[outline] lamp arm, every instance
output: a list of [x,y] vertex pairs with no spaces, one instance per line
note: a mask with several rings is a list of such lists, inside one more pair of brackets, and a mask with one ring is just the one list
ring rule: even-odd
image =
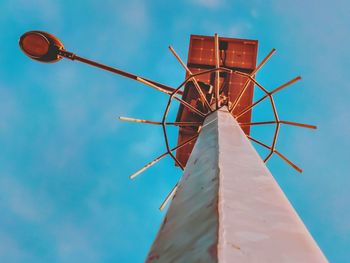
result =
[[[150,80],[147,79],[143,77],[138,76],[128,72],[123,71],[119,69],[108,66],[88,59],[79,56],[71,52],[64,50],[61,49],[56,53],[60,56],[71,60],[76,60],[81,62],[113,73],[116,74],[120,75],[124,77],[132,79],[138,82],[140,78],[155,85],[160,87],[165,90],[172,92],[175,90],[175,89],[166,85]],[[181,90],[177,93],[182,94]]]

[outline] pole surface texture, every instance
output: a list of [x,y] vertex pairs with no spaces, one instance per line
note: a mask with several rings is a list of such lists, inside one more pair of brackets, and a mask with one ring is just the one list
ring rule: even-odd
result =
[[160,262],[164,263],[177,262],[185,263],[214,262],[257,262],[282,263],[286,262],[295,263],[316,263],[328,262],[272,176],[236,121],[225,107],[207,117],[188,162],[176,192],[147,258],[146,262]]

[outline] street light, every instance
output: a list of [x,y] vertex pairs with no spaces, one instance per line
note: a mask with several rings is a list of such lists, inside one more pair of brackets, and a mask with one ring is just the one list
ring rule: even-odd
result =
[[38,61],[43,62],[55,62],[63,58],[59,54],[59,50],[64,50],[64,47],[60,40],[54,36],[48,33],[40,31],[29,31],[22,35],[19,41],[20,47],[25,54],[31,58]]
[[[81,57],[71,52],[65,50],[64,46],[60,40],[53,35],[46,32],[40,31],[30,31],[25,33],[21,36],[19,41],[19,45],[22,51],[29,57],[37,61],[49,63],[56,62],[63,58],[67,58],[71,60],[76,60],[86,64],[120,75],[137,81],[150,86],[166,93],[170,93],[174,91],[173,88],[163,84],[126,72],[103,64]],[[177,93],[182,95],[182,90]]]

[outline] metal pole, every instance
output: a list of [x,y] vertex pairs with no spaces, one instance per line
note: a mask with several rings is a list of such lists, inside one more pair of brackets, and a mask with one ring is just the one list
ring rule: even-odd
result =
[[299,262],[328,262],[300,219],[242,130],[237,122],[226,108],[216,111],[207,117],[185,169],[163,223],[149,253],[146,262]]
[[[69,52],[65,50],[59,50],[58,53],[61,56],[68,59],[73,60],[79,61],[86,64],[105,70],[122,76],[128,78],[132,79],[136,81],[142,82],[142,80],[147,81],[147,82],[152,84],[163,89],[164,90],[169,92],[173,92],[174,90],[173,88],[163,84],[144,78],[128,72],[123,71],[119,69],[102,64],[79,56],[71,52]],[[179,91],[178,94],[182,94],[182,91]]]

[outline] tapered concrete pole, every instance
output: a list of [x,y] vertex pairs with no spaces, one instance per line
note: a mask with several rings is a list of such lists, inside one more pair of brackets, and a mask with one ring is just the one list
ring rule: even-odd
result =
[[174,262],[192,263],[199,262],[258,262],[281,263],[285,262],[296,263],[315,263],[328,262],[276,182],[234,118],[224,107],[208,116],[188,162],[177,191],[171,203],[166,216],[152,247],[146,261],[167,263]]

